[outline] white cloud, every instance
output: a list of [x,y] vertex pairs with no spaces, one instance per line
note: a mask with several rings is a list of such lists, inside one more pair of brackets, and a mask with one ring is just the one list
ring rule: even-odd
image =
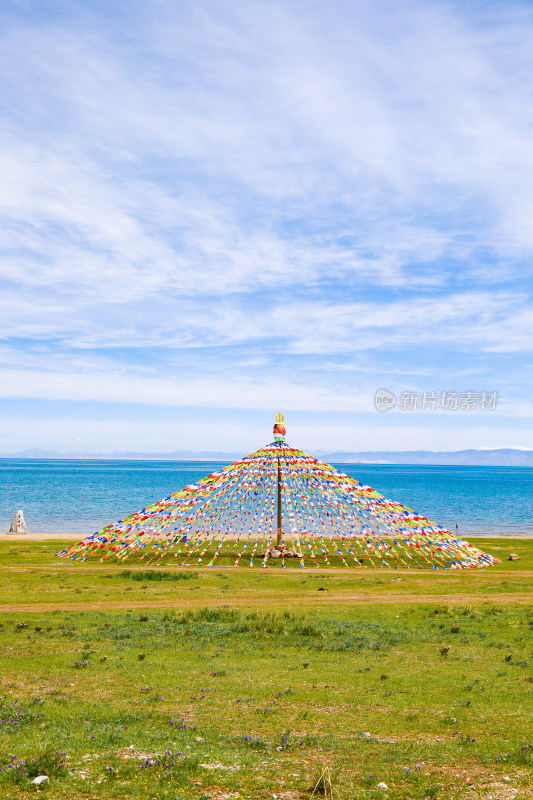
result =
[[[4,281],[1,362],[6,366],[5,380],[25,397],[113,400],[246,407],[282,402],[289,408],[357,410],[370,394],[375,359],[420,382],[443,372],[493,374],[498,386],[521,381],[515,356],[531,351],[532,318],[529,281],[532,254],[533,164],[530,153],[533,13],[527,4],[477,8],[414,0],[371,7],[367,2],[301,5],[297,2],[252,3],[237,7],[228,3],[131,5],[127,13],[98,6],[66,9],[61,19],[25,17],[22,10],[3,11],[1,63],[4,131],[0,146],[1,276]],[[430,367],[424,359],[429,347],[434,355]],[[344,357],[333,378],[331,364]]]
[[475,347],[478,353],[531,351],[532,312],[527,294],[518,292],[492,293],[475,291],[433,296],[420,296],[399,300],[364,302],[295,300],[282,296],[277,303],[260,310],[249,307],[237,297],[230,300],[195,299],[164,297],[154,306],[128,304],[121,306],[111,298],[99,305],[91,320],[79,312],[84,303],[76,304],[67,296],[56,296],[51,304],[38,304],[38,293],[24,297],[12,292],[5,293],[4,336],[59,340],[70,348],[87,350],[94,349],[129,348],[141,351],[156,347],[163,351],[178,348],[221,348],[237,345],[259,344],[265,353],[282,351],[297,354],[329,354],[386,350],[393,352],[401,347],[429,342],[436,346]]
[[247,379],[201,378],[168,379],[112,373],[62,372],[41,372],[37,370],[13,370],[5,369],[1,371],[0,397],[10,397],[101,401],[212,408],[265,408],[276,407],[280,404],[286,409],[357,410],[371,410],[368,398],[357,394],[343,395],[318,385],[314,388],[284,379],[268,379],[253,381]]
[[[328,375],[324,381],[302,380],[295,376],[249,378],[237,371],[207,377],[195,376],[162,378],[147,374],[129,374],[126,370],[105,372],[83,371],[44,372],[37,369],[4,368],[0,372],[0,398],[20,398],[49,400],[88,401],[109,404],[123,404],[212,409],[271,409],[280,407],[292,412],[303,411],[329,412],[334,415],[341,413],[374,413],[375,379],[365,378],[356,390],[345,384],[337,385]],[[511,419],[533,417],[533,403],[525,398],[500,398],[497,411],[485,412],[486,420],[494,422],[500,418]],[[426,412],[424,416],[438,424],[449,419],[449,414]],[[395,411],[390,414],[409,425],[410,413]],[[456,412],[453,417],[475,418],[480,415],[470,412]],[[441,392],[442,386],[431,387],[423,378],[423,390]],[[491,386],[471,387],[458,387],[462,390],[494,390]],[[140,416],[148,414],[145,409]],[[446,390],[457,388],[448,386]]]
[[[287,4],[235,13],[224,4],[178,14],[161,4],[161,25],[152,20],[137,52],[104,31],[23,26],[6,28],[4,58],[13,91],[24,99],[11,109],[11,133],[3,153],[4,205],[12,224],[4,227],[7,243],[20,249],[10,273],[18,269],[30,283],[78,288],[124,300],[166,291],[204,293],[207,285],[215,291],[250,291],[258,285],[289,284],[336,275],[364,275],[366,282],[406,283],[408,266],[459,254],[469,269],[473,251],[480,246],[516,252],[532,247],[529,222],[533,196],[530,152],[529,49],[521,30],[532,20],[510,16],[487,29],[449,7],[414,3],[389,6],[387,16],[364,5],[323,16],[317,6],[303,20],[298,7]],[[423,269],[421,281],[443,280],[445,275]],[[300,229],[287,235],[283,227],[294,220]]]

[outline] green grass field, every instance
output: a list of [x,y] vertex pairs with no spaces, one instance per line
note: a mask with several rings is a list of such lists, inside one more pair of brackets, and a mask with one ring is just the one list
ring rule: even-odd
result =
[[[41,796],[56,800],[90,798],[159,798],[169,799],[277,798],[291,800],[309,799],[324,767],[330,767],[334,798],[345,799],[525,800],[533,794],[533,540],[474,540],[477,545],[502,558],[502,564],[488,569],[464,571],[337,569],[185,568],[164,566],[154,569],[117,562],[77,564],[56,558],[59,542],[0,542],[0,694],[0,797],[8,799]],[[50,781],[38,790],[30,780],[47,773]],[[510,551],[521,555],[518,562],[507,561]],[[325,797],[320,783],[314,797]]]

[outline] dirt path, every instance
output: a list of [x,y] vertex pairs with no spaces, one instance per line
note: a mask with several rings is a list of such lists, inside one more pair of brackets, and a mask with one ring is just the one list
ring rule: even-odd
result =
[[[533,605],[533,593],[499,594],[482,595],[468,594],[410,595],[406,594],[377,596],[368,594],[329,594],[318,597],[313,592],[313,596],[301,596],[276,600],[277,606],[317,606],[345,605],[435,604],[449,603],[453,604],[482,603],[529,603]],[[196,600],[192,599],[151,601],[116,601],[85,603],[81,602],[20,604],[5,605],[0,607],[0,613],[20,613],[57,611],[104,611],[128,609],[158,609],[163,608],[176,609],[200,607],[263,607],[272,605],[272,601],[261,598],[207,598]]]

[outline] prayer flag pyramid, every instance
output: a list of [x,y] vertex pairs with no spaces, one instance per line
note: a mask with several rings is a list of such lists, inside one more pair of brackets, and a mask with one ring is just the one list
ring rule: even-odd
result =
[[285,442],[286,432],[282,415],[277,415],[272,443],[155,503],[87,537],[79,543],[62,551],[59,555],[82,560],[94,556],[124,560],[135,556],[144,564],[172,564],[181,566],[259,564],[266,568],[276,558],[283,567],[287,559],[303,568],[308,566],[383,567],[425,567],[455,569],[488,566],[499,561],[449,531],[399,503],[388,500],[375,490]]

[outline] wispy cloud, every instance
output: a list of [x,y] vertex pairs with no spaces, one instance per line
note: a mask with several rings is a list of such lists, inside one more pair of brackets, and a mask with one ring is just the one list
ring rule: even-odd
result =
[[58,6],[30,16],[20,4],[8,3],[2,9],[2,92],[0,272],[4,287],[1,366],[4,384],[41,397],[91,399],[102,391],[117,403],[138,398],[147,403],[212,404],[244,408],[275,401],[320,412],[362,409],[377,383],[390,375],[442,384],[450,375],[473,372],[529,402],[521,380],[521,357],[532,350],[531,269],[533,250],[532,55],[533,12],[529,4],[468,7],[420,0],[388,1],[378,6],[339,0],[331,7],[297,2],[174,4],[159,0],[153,4]]

